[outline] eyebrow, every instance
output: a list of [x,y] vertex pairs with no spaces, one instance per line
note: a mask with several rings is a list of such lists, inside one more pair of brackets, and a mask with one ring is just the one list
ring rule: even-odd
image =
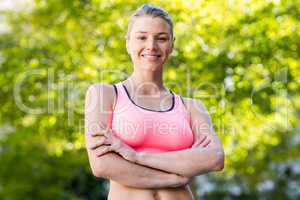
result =
[[[160,35],[164,34],[168,35],[168,33],[166,32],[160,32],[155,35]],[[142,31],[138,31],[135,33],[147,33],[149,32]]]

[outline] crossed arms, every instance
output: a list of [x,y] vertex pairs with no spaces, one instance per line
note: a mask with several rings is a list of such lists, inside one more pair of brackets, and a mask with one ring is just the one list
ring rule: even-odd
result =
[[110,124],[110,118],[114,99],[114,91],[111,85],[91,85],[86,93],[85,112],[85,136],[89,160],[93,174],[97,177],[107,178],[129,187],[142,188],[152,188],[175,187],[181,186],[187,184],[192,177],[201,174],[213,171],[223,170],[224,161],[224,155],[221,143],[217,135],[213,131],[209,115],[203,106],[196,101],[187,99],[185,101],[187,107],[191,114],[193,131],[195,134],[195,140],[192,148],[180,151],[168,152],[156,154],[152,153],[136,153],[132,160],[123,158],[121,153],[114,152],[105,138],[103,133],[109,132],[108,128],[103,126],[103,124]]

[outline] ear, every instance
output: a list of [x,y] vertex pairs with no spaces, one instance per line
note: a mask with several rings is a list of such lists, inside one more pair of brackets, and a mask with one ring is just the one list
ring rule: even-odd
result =
[[130,39],[126,38],[126,49],[128,54],[130,55],[130,49],[129,44],[129,40]]
[[174,37],[172,42],[171,45],[170,54],[173,52],[175,40],[175,37]]

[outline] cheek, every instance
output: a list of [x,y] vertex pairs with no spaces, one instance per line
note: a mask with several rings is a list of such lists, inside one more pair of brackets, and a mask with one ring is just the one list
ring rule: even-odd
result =
[[136,48],[132,47],[130,50],[130,55],[133,60],[135,60],[139,59],[139,52],[140,52],[138,48]]
[[135,50],[136,49],[134,43],[131,42],[133,41],[129,41],[126,45],[127,50],[131,55]]
[[166,47],[164,51],[167,57],[171,52],[171,48],[170,47]]
[[140,50],[139,46],[135,45],[131,45],[130,48],[130,52],[134,54],[137,54]]
[[164,48],[163,46],[164,52],[169,54],[172,50],[172,45],[170,44],[165,45]]

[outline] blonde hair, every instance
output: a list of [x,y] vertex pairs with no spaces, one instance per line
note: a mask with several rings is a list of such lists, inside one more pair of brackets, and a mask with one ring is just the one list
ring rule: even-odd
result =
[[168,23],[170,27],[171,36],[173,39],[173,24],[171,16],[166,11],[161,8],[158,7],[151,4],[144,4],[138,8],[131,16],[129,22],[126,36],[126,40],[127,39],[131,38],[129,36],[133,25],[136,18],[144,16],[150,16],[154,18],[157,17],[159,17],[164,20]]

